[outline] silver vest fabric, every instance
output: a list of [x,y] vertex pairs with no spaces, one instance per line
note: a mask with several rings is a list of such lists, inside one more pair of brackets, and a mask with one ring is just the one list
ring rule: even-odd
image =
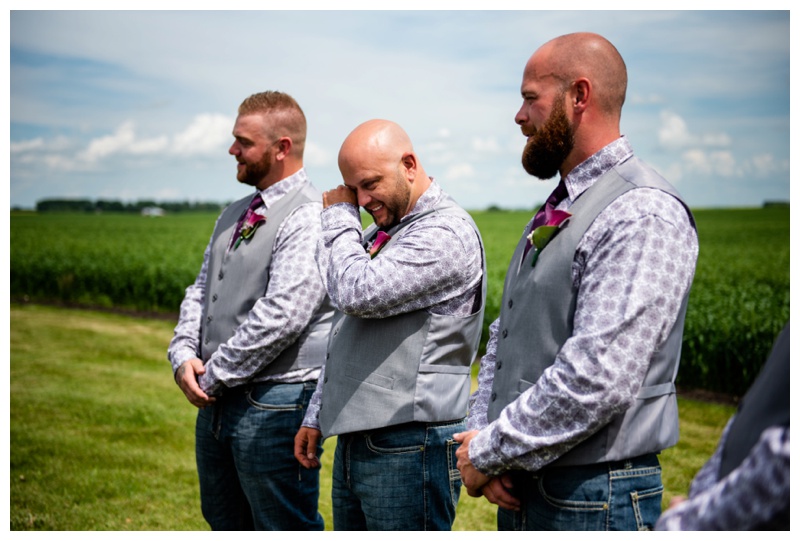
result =
[[790,331],[788,322],[779,335],[768,358],[757,377],[740,402],[737,411],[722,448],[718,479],[724,478],[740,465],[758,442],[763,432],[771,427],[778,426],[790,427]]
[[[218,347],[232,337],[236,330],[247,318],[249,313],[257,301],[266,294],[269,283],[273,245],[280,225],[292,211],[302,204],[313,201],[321,201],[321,196],[309,182],[289,192],[266,211],[266,220],[251,238],[243,241],[236,250],[226,251],[238,219],[247,208],[252,199],[251,195],[236,201],[223,210],[212,236],[212,244],[208,266],[203,318],[201,328],[201,358],[206,363]],[[333,311],[327,296],[325,303],[295,343],[288,347],[261,372],[255,377],[280,374],[299,368],[314,368],[323,365],[327,340],[332,321]]]
[[[486,296],[485,257],[479,231],[468,213],[456,205],[452,199],[446,197],[435,210],[420,214],[387,232],[393,237],[381,250],[390,250],[392,242],[402,237],[404,228],[432,212],[445,213],[469,222],[481,241],[482,271],[480,304],[471,315],[464,317],[432,314],[422,310],[380,319],[364,319],[345,315],[337,311],[329,341],[320,414],[321,431],[324,437],[390,426],[408,422],[440,422],[461,419],[466,415],[470,388],[470,366],[475,357],[480,340]],[[368,240],[377,232],[373,225],[366,230],[364,238]]]
[[[681,200],[672,186],[653,170],[634,156],[607,172],[580,196],[570,209],[572,216],[540,254],[535,267],[531,267],[531,253],[520,263],[525,243],[524,237],[520,242],[511,261],[505,281],[501,310],[495,373],[488,414],[490,423],[498,418],[503,408],[534,384],[545,370],[554,363],[557,353],[572,334],[577,292],[573,287],[571,267],[578,244],[599,213],[618,197],[629,190],[641,188],[657,188]],[[674,325],[665,344],[653,355],[643,383],[634,405],[553,463],[554,466],[590,464],[628,458],[662,450],[675,444],[678,439],[678,414],[674,383],[678,368],[688,296],[687,292]],[[694,221],[690,211],[686,208],[693,225]]]

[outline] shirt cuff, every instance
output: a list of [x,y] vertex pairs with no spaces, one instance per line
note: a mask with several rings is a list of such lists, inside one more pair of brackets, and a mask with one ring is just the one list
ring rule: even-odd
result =
[[361,217],[357,206],[350,203],[337,203],[324,209],[320,214],[322,229],[325,230],[337,229],[343,227],[352,227],[354,219],[360,232],[361,229]]
[[199,358],[198,354],[190,348],[181,348],[171,353],[170,358],[171,366],[172,364],[173,374],[177,371],[179,367],[187,361],[194,358]]
[[493,425],[489,425],[472,438],[469,445],[469,458],[475,468],[485,475],[492,476],[496,476],[502,473],[507,469],[504,465],[503,456],[499,453],[499,449],[495,449],[493,442],[492,431]]

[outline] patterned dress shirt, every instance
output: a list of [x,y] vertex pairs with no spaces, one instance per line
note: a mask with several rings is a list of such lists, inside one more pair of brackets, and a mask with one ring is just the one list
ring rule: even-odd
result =
[[[476,299],[481,295],[482,262],[480,241],[473,228],[464,221],[433,213],[404,228],[402,236],[372,259],[364,248],[360,214],[356,205],[340,202],[322,211],[322,237],[319,243],[316,260],[332,302],[339,311],[358,318],[382,318],[423,309],[436,314],[467,316],[474,312]],[[445,193],[434,181],[401,222],[436,206]],[[318,419],[322,396],[323,369],[316,391],[312,397],[303,425],[319,429]]]
[[733,417],[726,426],[716,451],[692,481],[688,500],[679,505],[664,512],[656,524],[656,530],[714,530],[737,531],[752,529],[756,525],[766,525],[765,529],[778,529],[789,524],[772,525],[771,521],[779,510],[788,510],[790,498],[790,428],[777,426],[767,429],[742,463],[722,479],[718,479],[722,453],[728,433],[733,421]]
[[[487,413],[494,375],[499,320],[491,324],[487,352],[481,360],[478,389],[471,398],[467,428],[481,430],[471,441],[469,455],[476,469],[492,477],[513,469],[536,471],[564,454],[632,405],[641,386],[652,352],[663,343],[676,320],[682,300],[692,282],[698,251],[698,239],[686,211],[677,199],[657,189],[634,189],[620,196],[598,215],[577,246],[572,266],[572,282],[578,292],[573,333],[558,353],[553,365],[544,372],[537,382],[504,409],[498,419],[488,424]],[[564,179],[570,195],[555,208],[567,210],[578,197],[609,169],[632,155],[632,149],[624,136],[602,149],[572,170]]]
[[[267,294],[257,301],[247,318],[226,343],[221,344],[205,365],[206,371],[199,379],[200,387],[209,395],[217,393],[225,387],[233,387],[251,382],[274,381],[292,383],[315,380],[321,369],[300,369],[272,376],[256,375],[298,338],[322,304],[326,294],[314,260],[315,249],[321,234],[320,223],[321,202],[310,202],[299,206],[282,222],[273,245]],[[211,245],[210,241],[204,254],[202,267],[194,283],[188,287],[180,309],[180,318],[168,350],[168,356],[174,371],[187,360],[199,357],[201,321],[204,307],[204,295]],[[309,182],[305,170],[301,170],[260,192],[265,206],[255,212],[263,213],[273,204],[292,190]]]

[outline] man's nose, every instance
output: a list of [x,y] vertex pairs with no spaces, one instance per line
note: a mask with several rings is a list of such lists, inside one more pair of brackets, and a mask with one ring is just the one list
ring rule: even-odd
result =
[[371,196],[365,192],[361,190],[357,190],[357,200],[360,207],[364,208],[373,200]]
[[519,125],[523,125],[527,120],[527,115],[523,112],[523,108],[522,106],[515,116],[515,122]]

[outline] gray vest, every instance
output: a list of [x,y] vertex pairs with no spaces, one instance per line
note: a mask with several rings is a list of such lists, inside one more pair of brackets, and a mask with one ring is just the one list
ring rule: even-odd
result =
[[[466,415],[470,388],[470,366],[476,355],[482,329],[486,290],[485,257],[481,240],[482,270],[480,306],[470,315],[465,317],[431,314],[424,309],[381,319],[367,319],[348,316],[337,311],[329,341],[320,414],[320,425],[324,437],[412,422],[440,422],[461,419]],[[395,240],[402,237],[404,228],[433,211],[470,222],[480,240],[479,230],[467,213],[446,196],[436,209],[417,215],[387,232],[393,237],[381,250],[388,251]],[[366,240],[378,233],[372,225],[365,233]]]
[[[576,249],[582,237],[600,212],[621,195],[631,189],[655,187],[681,200],[674,188],[654,171],[633,156],[608,172],[580,196],[570,209],[572,216],[541,253],[535,267],[531,267],[532,252],[520,264],[525,244],[524,237],[520,242],[511,261],[505,282],[501,310],[495,373],[488,414],[489,422],[498,418],[503,408],[534,384],[545,370],[554,363],[557,353],[572,334],[577,292],[573,287],[571,267]],[[653,355],[635,404],[553,463],[557,466],[587,464],[623,459],[661,450],[675,444],[678,438],[678,416],[674,382],[678,369],[688,293],[684,298],[676,321],[666,341]]]
[[[267,210],[266,219],[251,238],[241,242],[235,250],[227,248],[239,218],[249,205],[253,196],[248,196],[231,204],[222,212],[212,236],[204,302],[204,313],[201,325],[201,357],[205,363],[219,347],[232,337],[236,330],[247,318],[249,313],[257,301],[266,294],[269,283],[273,245],[279,228],[284,219],[296,208],[305,203],[321,200],[321,196],[309,182],[289,192]],[[299,368],[314,368],[323,365],[326,344],[332,318],[332,309],[326,296],[325,303],[300,337],[255,377],[280,374]]]
[[722,448],[718,479],[724,478],[742,463],[757,443],[765,430],[775,426],[790,427],[790,337],[788,321],[778,337],[768,358],[757,377],[740,402],[737,411]]

